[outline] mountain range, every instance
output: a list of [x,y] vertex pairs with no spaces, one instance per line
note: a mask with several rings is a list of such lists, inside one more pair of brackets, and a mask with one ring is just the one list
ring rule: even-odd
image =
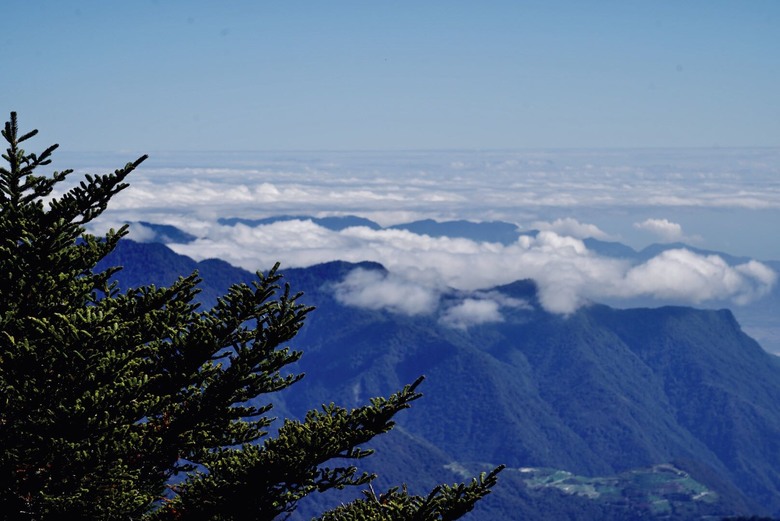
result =
[[[400,416],[397,429],[375,442],[377,453],[365,461],[365,469],[379,474],[377,487],[406,482],[414,492],[442,481],[458,481],[500,463],[508,464],[494,493],[480,503],[469,519],[617,519],[650,518],[698,519],[738,515],[780,515],[780,361],[743,332],[733,313],[727,309],[703,310],[679,306],[621,309],[593,303],[566,317],[545,312],[537,302],[534,282],[523,280],[490,290],[516,304],[503,310],[504,321],[456,328],[435,314],[412,316],[345,305],[337,296],[336,287],[354,269],[383,274],[385,268],[375,263],[335,262],[283,272],[294,291],[304,291],[303,302],[317,306],[293,344],[305,353],[295,370],[307,373],[301,382],[273,399],[278,416],[302,416],[307,410],[332,401],[350,407],[365,403],[371,396],[386,395],[425,373],[424,398]],[[177,276],[198,270],[203,280],[200,298],[207,307],[233,283],[250,281],[255,275],[215,259],[198,263],[159,244],[123,241],[105,264],[126,267],[115,276],[122,287],[170,284]],[[301,505],[300,518],[349,496],[315,497]],[[465,297],[454,290],[445,297],[455,302]],[[608,243],[603,248],[621,249]]]
[[[436,237],[463,238],[478,242],[492,242],[507,245],[516,242],[521,235],[536,236],[538,230],[521,230],[516,224],[500,221],[473,222],[464,220],[438,221],[427,219],[384,227],[366,218],[351,215],[324,217],[319,218],[305,215],[282,215],[258,219],[238,218],[224,218],[217,220],[220,224],[228,226],[239,224],[254,227],[283,221],[308,220],[326,229],[338,232],[350,227],[365,227],[373,230],[390,229],[406,230],[418,234]],[[726,307],[730,308],[743,328],[761,343],[762,347],[771,352],[780,355],[780,284],[776,284],[769,294],[758,300],[736,306],[730,301],[712,301],[707,303],[707,307],[714,309]],[[652,244],[640,250],[636,250],[622,243],[591,238],[586,238],[582,241],[589,250],[601,256],[626,260],[637,265],[670,249],[685,249],[703,256],[716,255],[732,266],[747,262],[750,258],[731,255],[725,252],[706,250],[680,242]],[[153,232],[145,241],[169,243],[189,243],[197,238],[172,226],[144,222],[139,224],[147,231]],[[658,302],[649,296],[630,299],[623,298],[610,300],[604,299],[602,303],[621,308],[658,306]],[[780,275],[780,260],[760,259],[764,264]]]

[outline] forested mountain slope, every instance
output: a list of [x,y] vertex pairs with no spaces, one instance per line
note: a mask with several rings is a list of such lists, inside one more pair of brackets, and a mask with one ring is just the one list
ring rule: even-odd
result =
[[[473,519],[487,518],[511,511],[532,519],[551,519],[572,511],[593,519],[624,518],[655,513],[680,518],[734,514],[780,514],[780,363],[743,332],[729,310],[710,311],[681,307],[619,310],[591,304],[568,317],[546,313],[536,304],[534,283],[521,281],[492,290],[519,304],[502,309],[503,321],[457,328],[442,320],[441,310],[414,316],[342,305],[333,289],[356,265],[336,262],[307,268],[283,270],[294,291],[305,291],[304,302],[317,306],[293,345],[305,353],[298,366],[307,376],[288,393],[274,400],[280,413],[300,414],[326,400],[354,407],[376,395],[386,395],[425,373],[424,398],[402,415],[398,429],[380,442],[380,450],[365,463],[389,482],[407,481],[414,487],[442,480],[455,481],[458,469],[479,470],[483,465],[504,463],[509,466],[494,494],[480,504]],[[197,267],[205,280],[202,296],[207,306],[229,283],[251,280],[253,275],[219,261],[194,262],[159,245],[123,241],[109,262],[127,267],[117,277],[123,287],[145,283],[166,284]],[[624,489],[618,501],[590,481],[579,488],[552,487],[529,469],[557,469],[587,478],[603,478],[642,468],[658,484],[642,492],[629,492],[628,477],[618,481]],[[676,475],[660,464],[669,464],[711,492],[708,496],[684,487],[661,497],[662,489],[673,486],[663,477]],[[365,263],[362,270],[384,270],[380,265]],[[446,297],[456,303],[465,297],[454,292]]]

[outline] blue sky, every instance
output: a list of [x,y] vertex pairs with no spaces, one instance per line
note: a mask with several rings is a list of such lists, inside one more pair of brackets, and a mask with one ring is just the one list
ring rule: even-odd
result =
[[24,128],[36,127],[69,150],[117,151],[199,150],[522,149],[534,148],[779,146],[780,138],[780,1],[599,2],[529,1],[324,2],[74,1],[5,1],[0,19],[1,110],[18,110]]
[[[589,300],[735,306],[760,301],[777,285],[777,274],[763,264],[741,258],[729,265],[722,258],[681,249],[637,263],[604,257],[584,247],[584,237],[620,241],[639,249],[653,242],[674,242],[766,260],[780,259],[780,20],[779,1],[404,1],[385,2],[355,1],[5,1],[0,12],[0,111],[18,110],[22,128],[42,130],[30,149],[58,142],[63,146],[53,168],[109,171],[146,152],[152,157],[133,177],[130,188],[118,196],[96,229],[138,220],[177,225],[199,239],[171,247],[194,258],[218,257],[251,270],[266,268],[278,260],[285,266],[303,266],[334,259],[380,261],[391,271],[391,279],[344,281],[349,294],[389,298],[388,304],[430,302],[444,286],[474,292],[522,278],[536,280],[546,309],[566,314]],[[503,220],[543,232],[536,238],[503,245],[362,228],[333,232],[305,220],[255,227],[222,225],[219,217],[263,217],[283,214],[322,216],[356,214],[386,225],[421,219]],[[768,323],[744,322],[779,346],[780,331],[774,315]],[[495,317],[500,301],[475,300]],[[148,230],[135,226],[132,237],[140,241]]]

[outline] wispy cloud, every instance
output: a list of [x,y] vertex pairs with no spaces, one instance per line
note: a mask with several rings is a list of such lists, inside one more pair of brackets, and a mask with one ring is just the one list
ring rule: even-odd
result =
[[507,308],[533,310],[532,306],[524,300],[509,297],[497,291],[482,292],[477,291],[444,308],[439,319],[440,323],[446,326],[464,330],[483,324],[501,322],[505,320],[502,310]]
[[[128,237],[129,238],[137,242],[150,242],[155,240],[158,238],[158,234],[152,229],[139,223],[135,223],[130,227]],[[113,228],[117,229],[124,223],[116,223]]]
[[336,299],[344,304],[357,307],[372,309],[388,309],[392,311],[408,315],[431,314],[437,312],[439,301],[439,293],[432,288],[417,284],[396,275],[374,270],[356,269],[349,273],[344,280],[335,284],[333,288]]
[[459,303],[448,308],[440,318],[440,322],[449,326],[461,329],[466,329],[472,326],[488,323],[503,322],[504,318],[500,311],[500,307],[498,303],[492,300],[467,298]]

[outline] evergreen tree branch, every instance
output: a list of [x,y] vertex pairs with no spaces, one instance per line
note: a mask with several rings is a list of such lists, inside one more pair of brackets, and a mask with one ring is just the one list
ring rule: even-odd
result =
[[[8,144],[0,172],[0,517],[11,520],[108,519],[186,520],[271,519],[292,512],[301,498],[314,492],[368,484],[373,476],[360,472],[351,463],[372,453],[359,447],[392,428],[395,415],[419,398],[420,379],[387,398],[375,398],[367,405],[350,411],[332,404],[308,413],[302,421],[286,420],[275,436],[269,436],[271,395],[298,382],[303,375],[285,372],[302,354],[285,345],[295,338],[312,308],[302,304],[274,267],[251,284],[234,284],[212,309],[201,311],[196,301],[200,279],[196,273],[180,278],[168,287],[142,286],[121,291],[111,277],[121,268],[96,269],[127,233],[126,226],[97,237],[86,233],[83,226],[102,214],[112,197],[127,186],[126,177],[147,158],[143,156],[108,175],[90,176],[60,197],[47,200],[71,170],[38,177],[34,170],[50,163],[55,144],[37,155],[26,153],[19,145],[37,135],[37,130],[19,135],[15,112],[1,132]],[[442,486],[423,499],[393,490],[343,507],[344,515],[369,511],[387,514],[390,503],[399,512],[422,512],[420,519],[456,519],[493,486],[498,469],[470,485]]]

